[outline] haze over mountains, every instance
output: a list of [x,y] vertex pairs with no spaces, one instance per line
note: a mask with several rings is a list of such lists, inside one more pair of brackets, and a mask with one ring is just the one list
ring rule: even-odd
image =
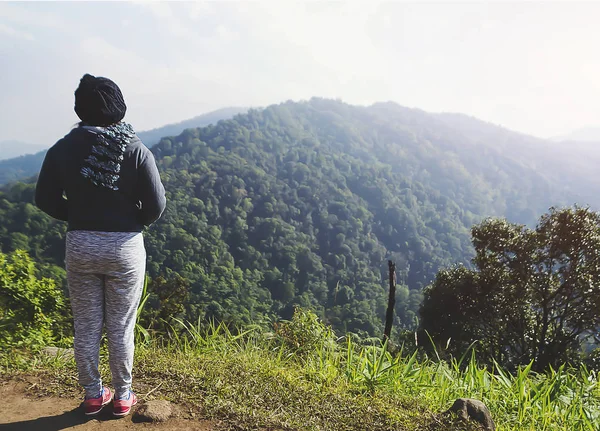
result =
[[[274,317],[289,317],[294,305],[311,306],[339,330],[378,333],[385,308],[384,276],[388,257],[398,264],[397,324],[414,329],[423,288],[429,284],[439,269],[460,263],[467,264],[473,253],[469,233],[471,226],[488,216],[507,217],[510,221],[532,225],[550,206],[585,204],[600,207],[596,192],[597,178],[588,175],[593,166],[584,156],[576,159],[580,165],[571,165],[569,150],[549,141],[527,136],[460,114],[433,114],[387,102],[366,107],[349,105],[339,101],[316,98],[306,102],[288,102],[237,115],[230,119],[163,138],[153,149],[169,197],[165,216],[147,232],[148,267],[151,277],[164,276],[188,296],[180,300],[187,305],[181,317],[194,321],[200,316],[241,322]],[[0,191],[0,217],[7,222],[0,228],[0,243],[3,250],[26,249],[39,261],[60,267],[64,258],[64,226],[41,214],[32,204],[33,185],[17,184]]]
[[11,140],[5,141],[0,141],[0,160],[4,160],[14,158],[23,155],[36,153],[46,148],[46,146],[27,143],[19,141]]
[[[6,141],[0,144],[0,185],[14,181],[23,180],[36,175],[40,170],[46,151],[49,146],[41,147],[22,145],[16,141]],[[230,118],[239,113],[246,112],[249,108],[231,107],[227,107],[197,116],[193,118],[174,124],[169,124],[161,127],[146,131],[138,132],[140,139],[149,147],[151,147],[159,142],[162,137],[166,136],[177,135],[187,128],[200,127],[220,121],[220,120]],[[2,144],[5,144],[7,153],[13,156],[2,158]],[[31,150],[35,147],[35,151]]]
[[[600,127],[589,127],[580,129],[568,134],[548,140],[527,135],[463,114],[453,113],[442,113],[438,114],[415,110],[432,119],[436,118],[455,132],[465,136],[465,145],[473,145],[504,152],[504,155],[528,168],[533,169],[544,177],[559,179],[562,186],[582,205],[596,203],[596,191],[600,185],[600,175],[596,175],[596,168],[600,162]],[[2,141],[0,145],[0,185],[13,181],[22,180],[37,174],[45,154],[45,147],[14,141]],[[187,120],[138,133],[143,142],[149,147],[158,143],[162,137],[178,135],[187,128],[200,127],[230,118],[237,114],[246,112],[248,108],[228,107],[206,113]]]
[[179,135],[184,129],[200,127],[216,123],[221,120],[231,118],[238,114],[247,112],[249,108],[237,107],[226,107],[197,116],[193,118],[176,123],[167,125],[146,131],[139,132],[138,135],[142,141],[146,146],[151,147],[158,143],[162,137],[173,136]]
[[574,141],[563,141],[557,142],[530,136],[516,132],[461,114],[437,114],[445,123],[467,136],[476,146],[496,152],[519,164],[526,169],[532,170],[553,184],[556,190],[562,190],[566,195],[569,201],[583,205],[591,205],[596,209],[600,208],[600,198],[597,193],[600,188],[600,176],[597,171],[600,161],[600,145],[594,142]]
[[600,127],[589,126],[587,127],[581,128],[573,131],[567,134],[559,136],[552,138],[552,140],[557,141],[570,141],[589,142],[593,142],[600,143]]

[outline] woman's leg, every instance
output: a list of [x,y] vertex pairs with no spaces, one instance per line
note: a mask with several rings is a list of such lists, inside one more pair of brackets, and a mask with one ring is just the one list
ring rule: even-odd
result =
[[104,317],[104,276],[93,272],[92,262],[97,262],[83,250],[88,245],[84,235],[78,233],[74,234],[69,232],[67,239],[66,259],[67,267],[67,279],[74,322],[74,353],[79,375],[79,383],[84,387],[87,398],[94,398],[100,395],[102,388],[102,381],[98,369],[99,353]]
[[132,373],[134,350],[134,333],[137,309],[143,288],[145,275],[145,264],[146,256],[141,233],[125,233],[117,235],[115,253],[118,268],[105,277],[105,322],[107,333],[109,352],[109,360],[112,376],[112,382],[115,389],[115,399],[127,398],[132,382]]

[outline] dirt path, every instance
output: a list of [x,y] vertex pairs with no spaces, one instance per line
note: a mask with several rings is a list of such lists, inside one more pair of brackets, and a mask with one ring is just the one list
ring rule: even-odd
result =
[[185,419],[178,415],[166,422],[158,424],[144,423],[135,423],[132,419],[132,414],[119,420],[112,417],[110,404],[95,419],[86,418],[80,406],[81,400],[64,397],[39,397],[28,394],[26,383],[11,381],[0,383],[0,431],[47,431],[70,430],[149,430],[172,431],[214,431],[218,429],[215,423],[209,421]]

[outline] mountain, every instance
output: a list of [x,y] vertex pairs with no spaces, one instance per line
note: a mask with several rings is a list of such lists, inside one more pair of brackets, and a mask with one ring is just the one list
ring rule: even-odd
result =
[[[39,171],[43,162],[46,153],[46,149],[39,151],[42,147],[37,148],[38,153],[17,157],[13,155],[5,158],[2,145],[12,148],[17,145],[17,141],[7,141],[0,144],[0,185],[19,180],[23,180],[36,175]],[[177,135],[187,128],[201,127],[221,120],[230,118],[240,113],[246,112],[248,108],[230,107],[210,112],[175,124],[171,124],[158,128],[147,131],[138,132],[138,135],[144,144],[149,147],[157,144],[162,137]],[[30,150],[22,151],[18,154],[24,154]]]
[[0,160],[4,160],[35,153],[45,148],[44,146],[26,143],[19,141],[11,140],[6,141],[0,141]]
[[0,185],[16,181],[23,181],[37,174],[41,168],[47,150],[43,150],[35,154],[23,155],[18,157],[5,160],[0,160]]
[[162,137],[173,136],[179,135],[184,129],[202,127],[226,119],[232,118],[236,115],[247,112],[249,108],[235,107],[227,107],[206,113],[181,122],[167,125],[147,131],[139,132],[138,135],[142,141],[146,146],[151,147],[158,143]]
[[600,163],[600,142],[563,141],[559,142],[541,139],[519,133],[461,114],[436,114],[437,117],[456,130],[469,137],[473,145],[478,147],[501,152],[503,156],[544,178],[551,183],[556,190],[562,190],[568,201],[582,205],[589,205],[600,210],[600,198],[597,193],[600,186],[600,176],[597,169]]
[[[146,232],[149,273],[153,279],[165,278],[147,304],[151,310],[169,310],[169,297],[178,297],[178,317],[192,321],[213,318],[238,323],[290,317],[295,306],[312,307],[340,332],[380,334],[387,300],[385,285],[388,258],[396,261],[398,281],[395,324],[414,330],[423,288],[429,284],[439,269],[459,263],[468,265],[473,253],[469,232],[472,225],[491,215],[530,225],[552,205],[566,205],[581,200],[570,180],[552,174],[540,161],[548,143],[461,115],[432,114],[391,103],[379,103],[365,108],[325,99],[312,99],[306,102],[288,102],[261,110],[252,110],[209,126],[186,130],[178,136],[163,138],[153,149],[167,191],[168,203],[165,215]],[[4,251],[25,248],[39,261],[58,266],[63,265],[65,226],[40,213],[32,204],[34,185],[17,183],[0,192],[0,245]]]
[[587,142],[591,142],[600,143],[600,127],[596,127],[590,126],[573,131],[565,135],[559,136],[552,138],[553,141],[566,141]]

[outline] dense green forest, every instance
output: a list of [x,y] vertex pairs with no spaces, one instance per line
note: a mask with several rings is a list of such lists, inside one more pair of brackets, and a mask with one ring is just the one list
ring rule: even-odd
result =
[[[188,319],[213,318],[242,323],[291,316],[295,305],[312,308],[339,332],[381,333],[387,298],[385,284],[387,259],[395,260],[399,285],[396,306],[396,328],[416,329],[423,288],[431,283],[439,269],[458,263],[468,264],[474,254],[468,229],[487,216],[506,216],[509,220],[530,225],[552,205],[570,204],[578,200],[564,185],[496,149],[492,138],[482,145],[480,136],[471,135],[462,127],[452,127],[450,119],[388,103],[359,107],[320,98],[301,103],[289,102],[248,113],[205,127],[186,130],[177,137],[165,137],[153,149],[167,190],[168,206],[163,218],[147,230],[148,270],[152,279],[150,308],[175,310],[169,315]],[[42,273],[60,276],[64,257],[65,225],[51,220],[33,206],[33,184],[15,183],[0,192],[0,243],[4,253],[23,248],[44,265]]]

